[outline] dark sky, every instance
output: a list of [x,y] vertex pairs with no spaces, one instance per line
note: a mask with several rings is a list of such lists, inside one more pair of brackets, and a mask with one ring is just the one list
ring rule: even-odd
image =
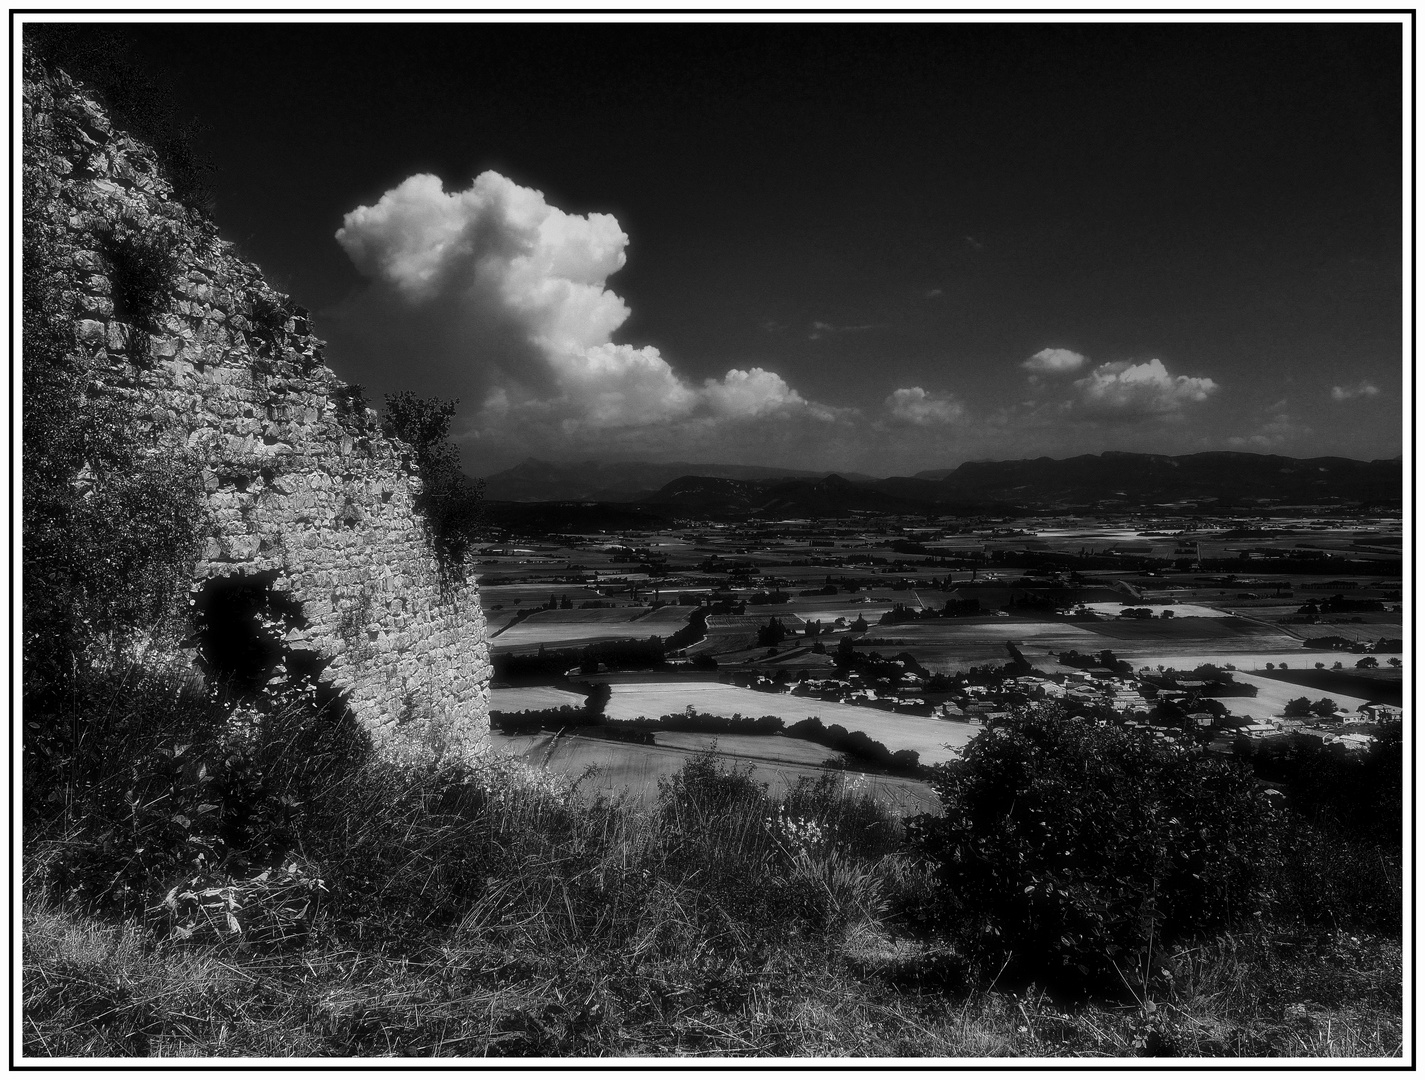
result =
[[1397,25],[978,25],[848,26],[210,25],[127,26],[131,58],[155,74],[205,130],[220,228],[281,287],[314,312],[334,370],[380,395],[402,387],[462,399],[458,428],[469,469],[489,473],[525,456],[724,460],[889,473],[950,466],[962,460],[1133,449],[1180,453],[1211,449],[1373,458],[1401,453],[1401,28]]

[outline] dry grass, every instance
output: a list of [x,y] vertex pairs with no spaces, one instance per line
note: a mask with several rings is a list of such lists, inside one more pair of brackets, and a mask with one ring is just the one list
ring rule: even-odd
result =
[[222,949],[155,947],[136,926],[107,927],[37,904],[25,911],[26,1057],[327,1057],[331,1056],[572,1057],[1136,1058],[1140,1056],[1388,1059],[1402,1054],[1400,1016],[1366,1005],[1297,1003],[1244,1016],[1223,1005],[1224,988],[1172,1004],[1061,1008],[1034,992],[947,993],[945,954],[889,935],[874,922],[848,931],[839,947],[814,949],[797,942],[750,957],[735,941],[707,940],[677,956],[667,946],[684,940],[699,901],[676,889],[658,887],[653,896],[675,918],[667,929],[651,927],[626,956],[568,938],[551,904],[539,918],[495,916],[492,908],[417,957],[333,947],[260,960]]
[[25,884],[22,1042],[25,1058],[284,1058],[373,1056],[954,1058],[1278,1055],[1384,1057],[1401,1053],[1400,943],[1335,935],[1225,937],[1171,958],[1175,981],[1154,1002],[1066,1006],[1026,988],[1014,995],[969,971],[950,948],[913,931],[932,885],[927,865],[901,849],[901,823],[862,792],[830,779],[771,798],[746,774],[701,756],[661,783],[658,801],[649,807],[589,796],[587,779],[567,782],[514,762],[418,770],[368,763],[313,776],[294,847],[269,867],[214,866],[198,876],[146,883],[141,917],[97,916],[57,891],[59,862],[85,850],[80,835],[30,836]]

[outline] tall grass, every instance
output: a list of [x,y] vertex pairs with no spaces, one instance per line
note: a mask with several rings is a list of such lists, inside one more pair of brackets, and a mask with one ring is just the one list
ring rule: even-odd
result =
[[[917,921],[933,887],[931,869],[905,850],[902,825],[843,774],[801,784],[776,800],[747,773],[706,754],[662,782],[652,806],[591,795],[589,778],[565,780],[512,760],[402,768],[371,759],[356,732],[296,701],[270,710],[219,710],[189,687],[136,680],[95,719],[111,752],[87,762],[50,761],[64,798],[39,801],[26,829],[23,1051],[32,1057],[639,1056],[991,1057],[1278,1054],[1399,1054],[1399,946],[1388,939],[1262,930],[1208,941],[1171,959],[1172,990],[1156,982],[1155,998],[1064,1007],[1036,990],[974,982],[965,962]],[[192,742],[174,757],[163,753],[183,724]],[[118,867],[128,893],[108,887]]]

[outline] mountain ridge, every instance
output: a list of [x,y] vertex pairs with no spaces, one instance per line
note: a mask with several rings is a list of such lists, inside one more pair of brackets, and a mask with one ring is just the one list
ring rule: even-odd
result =
[[745,516],[818,517],[844,513],[992,512],[1016,508],[1064,509],[1186,505],[1245,508],[1330,502],[1396,504],[1402,499],[1403,458],[1360,460],[1333,456],[1298,458],[1233,451],[1210,451],[1178,456],[1115,451],[1058,459],[1047,457],[994,461],[970,461],[948,470],[926,470],[913,476],[869,477],[856,473],[785,470],[767,466],[659,464],[645,462],[556,464],[533,459],[487,479],[487,499],[504,502],[580,502],[625,503],[661,513]]

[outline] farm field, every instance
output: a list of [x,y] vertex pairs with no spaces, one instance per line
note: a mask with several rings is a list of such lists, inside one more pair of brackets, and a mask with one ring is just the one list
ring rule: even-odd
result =
[[1223,612],[1219,609],[1198,604],[1169,602],[1165,603],[1149,603],[1093,602],[1085,604],[1086,608],[1100,615],[1108,617],[1115,617],[1126,607],[1150,610],[1154,618],[1159,618],[1164,610],[1172,609],[1175,618],[1222,618]]
[[1305,696],[1314,701],[1327,695],[1341,707],[1353,712],[1368,701],[1364,698],[1337,694],[1326,694],[1266,677],[1238,671],[1234,677],[1236,681],[1249,683],[1258,687],[1258,694],[1255,698],[1247,697],[1229,697],[1219,698],[1232,713],[1251,716],[1255,719],[1265,719],[1281,715],[1288,701]]
[[759,609],[757,614],[737,615],[712,615],[707,618],[707,630],[704,640],[688,648],[687,652],[691,655],[704,653],[720,655],[753,648],[756,644],[759,629],[766,626],[771,619],[775,618],[789,631],[800,634],[804,628],[803,622],[783,606],[777,605]]
[[481,604],[487,613],[497,608],[511,612],[521,607],[532,607],[547,603],[551,594],[562,600],[566,595],[573,605],[601,599],[598,593],[589,586],[559,582],[543,582],[512,584],[487,583],[482,580],[479,585]]
[[[874,601],[863,603],[849,603],[844,600],[822,606],[815,606],[807,603],[807,598],[795,598],[786,607],[787,611],[806,621],[819,620],[825,623],[833,622],[838,618],[844,618],[849,623],[863,617],[869,624],[875,624],[881,616],[892,608],[893,603],[886,601]],[[899,602],[916,609],[920,606],[912,595],[908,594]],[[828,596],[828,600],[836,600]]]
[[[658,781],[680,770],[698,752],[687,747],[629,744],[566,735],[557,739],[550,735],[510,736],[495,734],[490,739],[493,748],[565,776],[580,777],[592,766],[595,770],[580,786],[585,792],[647,804],[657,799]],[[939,803],[928,784],[912,779],[824,769],[809,765],[743,759],[720,743],[718,752],[739,767],[749,767],[755,781],[766,784],[772,797],[782,797],[802,779],[816,780],[830,772],[857,790],[864,790],[898,813],[913,814],[933,810]]]
[[816,715],[826,724],[839,724],[850,730],[861,730],[893,751],[907,748],[918,752],[923,765],[950,760],[978,730],[977,726],[786,694],[770,693],[713,682],[686,682],[611,683],[612,696],[604,712],[611,719],[653,718],[693,707],[697,711],[728,717],[738,714],[750,717],[777,715],[789,724]]
[[668,636],[683,628],[687,621],[689,608],[665,607],[656,609],[626,607],[540,611],[491,633],[490,640],[492,649],[501,650],[523,647],[626,638],[645,639],[651,635]]
[[[1010,641],[1034,667],[1051,675],[1070,673],[1056,658],[1068,649],[1091,655],[1106,649],[1138,668],[1229,665],[1259,686],[1259,698],[1223,698],[1229,710],[1262,718],[1276,715],[1292,696],[1330,697],[1349,707],[1369,689],[1353,682],[1330,683],[1358,692],[1344,695],[1264,677],[1268,662],[1311,678],[1316,663],[1353,670],[1357,654],[1304,648],[1303,638],[1337,636],[1356,641],[1401,637],[1399,556],[1389,557],[1398,519],[1327,521],[1316,515],[1272,520],[1245,517],[1205,529],[1200,519],[1155,512],[1106,516],[923,520],[704,522],[665,529],[509,536],[481,562],[481,589],[496,658],[620,639],[664,638],[686,626],[689,606],[652,609],[655,576],[663,597],[710,601],[726,614],[709,615],[706,638],[670,655],[663,671],[615,670],[597,675],[613,687],[606,715],[615,720],[694,709],[719,715],[778,715],[791,724],[810,715],[865,733],[893,750],[914,749],[927,764],[951,759],[980,727],[853,704],[737,687],[682,665],[713,659],[724,672],[833,676],[839,647],[849,640],[859,656],[908,654],[933,673],[958,674],[1008,663]],[[714,744],[709,734],[656,733],[657,746],[529,736],[522,752],[550,755],[550,765],[576,776],[589,763],[604,770],[595,781],[605,793],[627,788],[644,798],[690,754]],[[816,772],[830,750],[781,737],[720,736],[717,752],[755,766],[774,789]],[[583,704],[583,691],[547,685],[492,692],[493,708],[508,712]],[[897,605],[922,610],[973,597],[982,615],[880,625],[880,617]],[[1337,594],[1384,603],[1386,611],[1332,614],[1308,624],[1299,608]],[[1099,618],[1063,619],[1020,606],[1029,594],[1062,609],[1082,601]],[[773,617],[792,633],[771,648],[757,638]],[[1125,606],[1172,612],[1172,619],[1116,619]],[[536,612],[512,624],[515,611],[547,604],[551,594],[576,606]],[[811,620],[830,630],[816,641],[801,634]],[[784,605],[752,602],[774,590],[788,597]],[[800,596],[829,582],[839,585],[836,594]],[[846,630],[860,617],[869,625],[863,634]],[[593,599],[618,607],[578,608]]]
[[1011,618],[937,619],[871,628],[861,640],[863,649],[880,651],[884,656],[906,651],[932,672],[952,673],[972,665],[991,663],[1003,664],[1010,659],[1005,642],[1013,641],[1032,663],[1050,653],[1073,649],[1093,652],[1116,646],[1080,624],[1063,621],[1041,621]]
[[1104,620],[1081,624],[1104,641],[1098,648],[1108,648],[1127,658],[1144,652],[1177,649],[1202,652],[1240,650],[1247,646],[1254,646],[1263,651],[1278,649],[1288,652],[1301,649],[1301,639],[1272,625],[1237,618],[1194,618],[1166,620]]
[[1328,622],[1324,620],[1318,623],[1298,626],[1298,631],[1305,637],[1319,637],[1335,634],[1351,640],[1373,641],[1381,637],[1398,638],[1403,637],[1403,626],[1399,613],[1362,613],[1360,622]]
[[522,687],[497,687],[490,690],[490,708],[492,712],[516,712],[557,708],[568,705],[578,707],[584,705],[587,695],[548,686],[526,686]]
[[1307,696],[1324,695],[1336,699],[1339,694],[1363,696],[1372,701],[1399,707],[1403,704],[1404,681],[1400,672],[1361,672],[1350,666],[1342,670],[1320,670],[1309,667],[1295,668],[1285,672],[1268,672],[1264,676],[1285,684],[1298,686]]
[[655,733],[655,742],[657,746],[697,752],[715,749],[722,753],[745,759],[762,759],[779,764],[803,765],[821,767],[829,758],[840,758],[840,754],[826,747],[804,740],[778,735],[709,734],[689,732],[660,731]]
[[754,633],[774,617],[790,630],[801,631],[804,627],[795,615],[780,605],[770,606],[761,609],[753,608],[745,615],[726,615],[722,614],[710,615],[707,621],[709,633]]

